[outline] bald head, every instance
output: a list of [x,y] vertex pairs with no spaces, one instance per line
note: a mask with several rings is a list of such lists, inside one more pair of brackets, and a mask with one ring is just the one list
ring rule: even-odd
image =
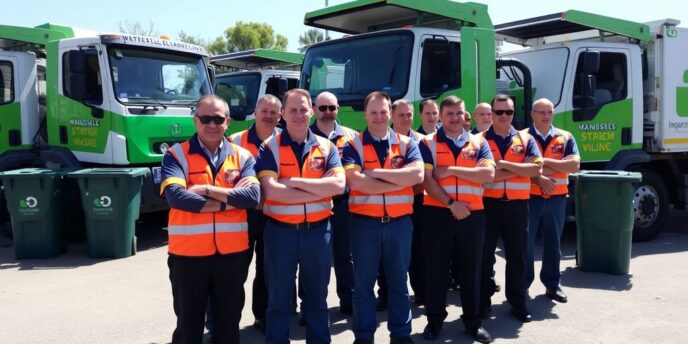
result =
[[316,97],[315,102],[314,111],[316,115],[317,121],[326,124],[330,124],[336,121],[339,107],[337,99],[335,95],[329,92],[322,92]]
[[492,124],[493,119],[492,118],[492,109],[490,103],[480,103],[476,105],[473,115],[476,123],[477,130],[481,132],[487,130]]

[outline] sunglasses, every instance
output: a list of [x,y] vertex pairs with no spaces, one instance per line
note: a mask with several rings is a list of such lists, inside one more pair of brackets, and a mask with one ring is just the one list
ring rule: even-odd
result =
[[511,116],[514,114],[514,110],[493,110],[494,114],[500,116],[504,115]]
[[330,112],[335,112],[333,111],[337,110],[337,106],[335,105],[321,105],[318,107],[319,111],[324,112],[329,109]]
[[226,118],[224,117],[218,116],[198,115],[199,120],[202,124],[206,125],[210,123],[212,121],[215,125],[219,125],[223,124],[226,120]]

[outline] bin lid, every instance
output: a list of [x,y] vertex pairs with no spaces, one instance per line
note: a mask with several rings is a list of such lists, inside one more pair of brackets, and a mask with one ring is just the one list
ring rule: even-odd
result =
[[638,172],[619,171],[609,170],[582,170],[574,174],[570,174],[570,178],[574,180],[583,180],[590,181],[594,180],[605,181],[615,181],[638,182],[642,181],[642,174]]
[[11,171],[0,172],[0,176],[4,178],[24,179],[47,178],[53,178],[61,176],[73,170],[74,169],[59,169],[37,168],[21,168],[23,169],[9,170]]
[[145,176],[150,173],[150,169],[145,167],[140,167],[136,168],[130,167],[124,168],[89,168],[71,172],[68,175],[73,178],[109,178],[113,176],[121,177],[128,176],[132,178],[141,176]]

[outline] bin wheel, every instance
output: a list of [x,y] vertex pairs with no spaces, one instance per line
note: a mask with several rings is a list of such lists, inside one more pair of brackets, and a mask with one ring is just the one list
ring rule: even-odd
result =
[[668,195],[668,191],[665,183],[662,179],[656,172],[645,169],[641,169],[642,177],[642,181],[636,185],[636,189],[634,195],[634,218],[633,241],[639,242],[652,240],[660,233],[665,224],[668,217],[669,204]]
[[136,255],[137,251],[137,238],[135,235],[132,239],[131,249],[132,255]]

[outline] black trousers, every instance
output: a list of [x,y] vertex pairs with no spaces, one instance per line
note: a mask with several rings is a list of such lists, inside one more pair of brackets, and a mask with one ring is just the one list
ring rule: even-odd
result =
[[450,263],[454,257],[458,257],[460,294],[463,313],[462,319],[466,328],[473,329],[481,326],[481,320],[479,316],[479,305],[484,237],[485,211],[472,211],[468,217],[462,220],[456,220],[452,215],[449,209],[430,206],[426,206],[424,211],[426,223],[424,240],[427,259],[426,276],[426,316],[429,324],[441,326],[448,314],[446,311],[447,285]]
[[246,263],[248,259],[248,250],[239,253],[201,257],[188,257],[172,255],[168,255],[169,276],[172,288],[174,311],[177,317],[177,324],[172,337],[172,343],[197,344],[202,342],[205,310],[209,299],[213,312],[215,325],[213,334],[214,342],[219,343],[239,343],[239,323],[244,302],[244,294],[243,283],[246,279]]
[[525,287],[525,257],[528,234],[528,200],[516,200],[506,201],[485,197],[484,201],[486,220],[485,243],[483,253],[483,261],[481,301],[480,305],[482,310],[488,309],[491,305],[491,297],[494,293],[495,283],[492,274],[496,260],[495,253],[499,236],[501,235],[504,247],[506,261],[505,282],[505,291],[507,300],[514,308],[525,309],[526,296]]
[[268,300],[267,291],[264,273],[264,250],[263,235],[267,218],[261,210],[251,209],[247,211],[248,219],[249,243],[250,249],[247,266],[250,265],[254,250],[256,255],[255,274],[252,286],[252,311],[255,319],[265,320]]

